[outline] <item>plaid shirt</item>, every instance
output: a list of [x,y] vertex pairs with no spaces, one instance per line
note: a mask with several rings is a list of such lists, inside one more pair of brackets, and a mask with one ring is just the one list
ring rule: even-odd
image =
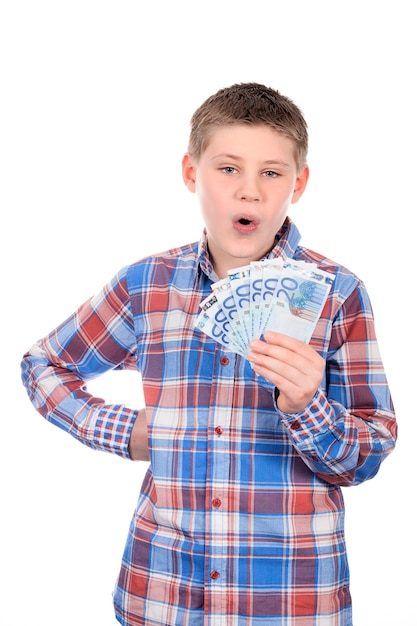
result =
[[241,626],[350,626],[352,622],[349,577],[344,535],[344,508],[341,488],[372,478],[395,445],[396,424],[389,392],[376,341],[372,311],[364,285],[354,274],[298,244],[301,236],[293,223],[286,219],[270,257],[283,256],[314,262],[335,275],[334,284],[310,344],[328,361],[322,384],[310,404],[297,414],[286,414],[277,409],[273,385],[255,374],[247,360],[223,348],[194,327],[200,303],[209,293],[214,276],[205,240],[144,259],[122,270],[103,290],[25,355],[22,364],[23,380],[33,404],[42,415],[92,448],[109,451],[128,458],[129,433],[139,412],[120,405],[107,405],[88,394],[85,382],[111,368],[136,367],[141,374],[149,427],[150,463],[131,525],[114,594],[115,615],[122,625]]

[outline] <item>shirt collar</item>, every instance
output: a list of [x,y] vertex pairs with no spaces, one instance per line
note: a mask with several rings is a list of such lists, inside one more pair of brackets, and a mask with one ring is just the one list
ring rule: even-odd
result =
[[301,238],[301,234],[296,226],[288,216],[286,218],[281,228],[275,236],[276,243],[270,252],[263,258],[268,259],[281,257],[284,258],[293,258]]
[[[301,234],[296,226],[288,216],[286,218],[281,228],[276,235],[275,239],[276,241],[275,245],[269,253],[263,258],[268,259],[281,257],[284,258],[292,258],[301,238]],[[217,280],[213,268],[208,252],[207,235],[205,228],[199,243],[198,256],[198,261],[200,269],[212,280]]]
[[213,274],[214,272],[212,263],[210,259],[208,250],[207,233],[205,227],[199,243],[198,254],[198,263],[200,268],[209,278],[213,279]]

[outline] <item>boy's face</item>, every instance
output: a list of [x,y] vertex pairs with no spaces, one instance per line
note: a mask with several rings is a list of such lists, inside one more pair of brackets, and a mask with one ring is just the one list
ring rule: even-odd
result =
[[198,194],[207,233],[210,256],[218,278],[226,277],[228,270],[247,264],[251,261],[260,259],[271,250],[275,243],[275,235],[285,220],[290,204],[298,201],[304,191],[308,178],[308,167],[298,173],[293,152],[293,142],[266,125],[248,126],[242,124],[220,127],[214,134],[209,144],[197,162],[192,161],[188,154],[183,158],[183,178],[189,190]]

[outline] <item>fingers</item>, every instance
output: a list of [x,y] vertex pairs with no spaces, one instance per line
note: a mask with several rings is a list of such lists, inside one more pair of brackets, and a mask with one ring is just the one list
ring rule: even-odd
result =
[[295,339],[279,333],[268,331],[265,335],[265,341],[256,340],[251,343],[251,350],[247,356],[251,362],[256,373],[263,376],[277,387],[280,391],[279,404],[281,409],[290,412],[297,412],[303,409],[312,398],[321,382],[326,361],[310,346]]
[[317,352],[310,346],[291,337],[278,333],[270,331],[265,333],[265,341],[255,340],[251,343],[251,351],[247,357],[255,363],[267,365],[270,359],[276,360],[288,366],[292,369],[305,371],[311,368],[321,367],[323,360]]

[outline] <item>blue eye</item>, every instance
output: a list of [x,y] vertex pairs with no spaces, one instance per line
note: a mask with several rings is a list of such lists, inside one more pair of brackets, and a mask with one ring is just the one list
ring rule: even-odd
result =
[[264,175],[267,177],[276,177],[280,175],[277,172],[270,170],[266,171],[265,170]]
[[225,172],[227,174],[231,174],[237,171],[236,170],[234,167],[230,166],[226,166],[221,168],[223,172]]

